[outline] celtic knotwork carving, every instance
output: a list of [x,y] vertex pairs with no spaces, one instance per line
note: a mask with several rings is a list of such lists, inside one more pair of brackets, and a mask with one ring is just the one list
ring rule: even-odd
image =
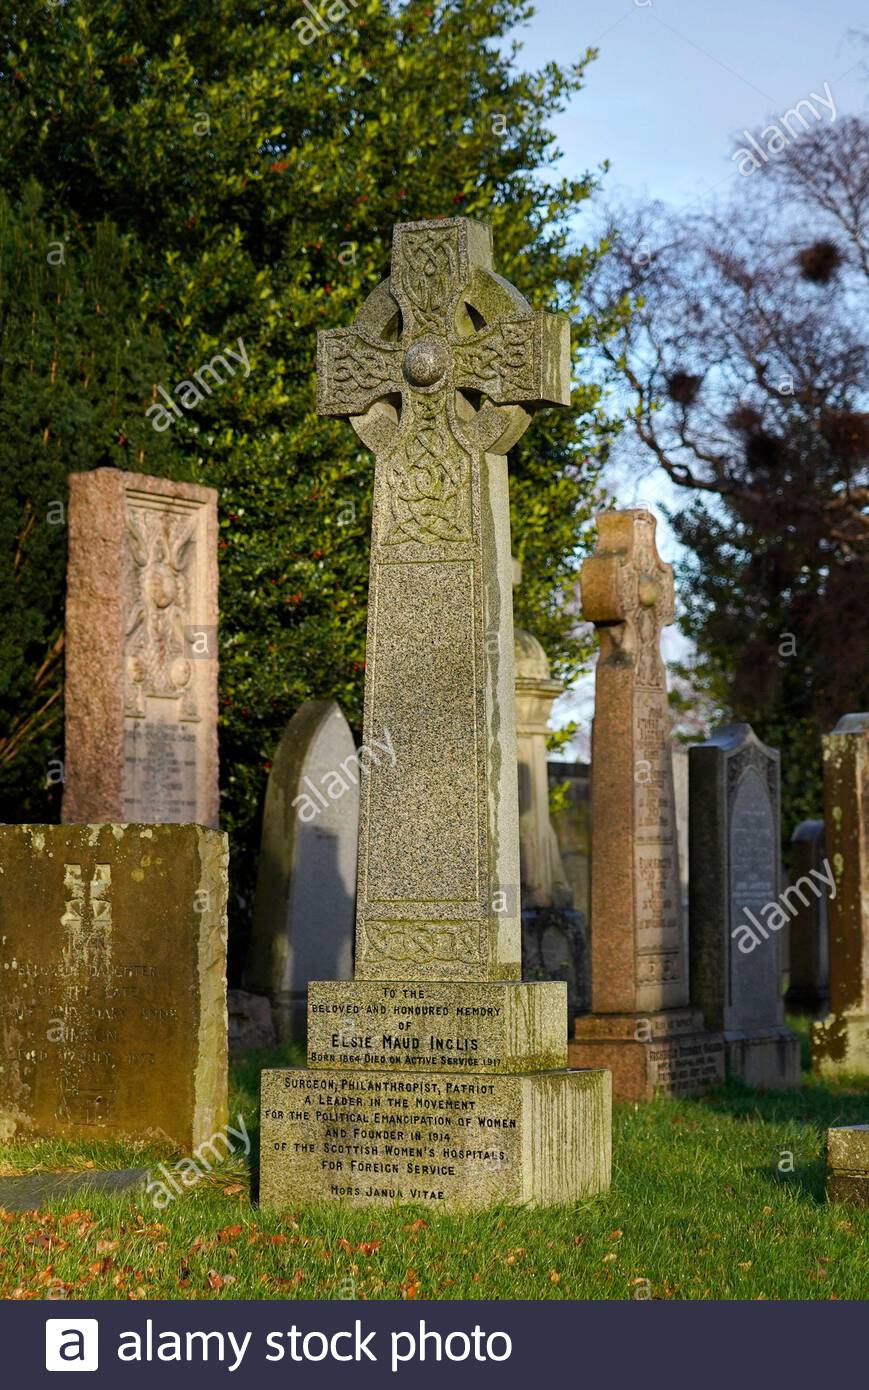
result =
[[372,954],[381,960],[416,965],[438,962],[459,962],[472,965],[479,962],[479,946],[477,928],[463,924],[434,922],[428,923],[374,923],[368,922],[365,927],[367,959],[370,964]]
[[396,449],[387,462],[386,478],[391,518],[385,530],[384,544],[397,544],[408,540],[426,542],[456,542],[470,538],[470,524],[467,506],[467,487],[471,461],[451,432],[441,395],[422,398],[414,403],[412,428],[403,430]]
[[198,719],[193,684],[193,669],[188,656],[184,625],[190,623],[190,577],[196,516],[127,505],[127,585],[125,714],[135,717],[145,717],[147,697],[180,699],[182,719]]
[[[473,457],[528,424],[524,406],[570,397],[564,362],[569,346],[565,319],[533,311],[514,290],[490,271],[490,245],[479,226],[458,219],[439,223],[406,224],[396,230],[391,278],[370,295],[355,327],[320,333],[318,349],[318,409],[324,414],[350,417],[358,433],[386,463],[381,499],[390,513],[375,529],[376,543],[454,543],[471,539],[474,514],[470,493]],[[471,429],[457,423],[457,392],[472,390],[486,398]],[[481,308],[459,319],[460,304]],[[373,409],[389,398],[388,409]]]
[[415,232],[407,238],[399,265],[393,273],[399,291],[411,306],[413,316],[412,335],[444,329],[455,296],[458,271],[455,230],[450,229]]
[[401,355],[401,349],[378,343],[373,344],[352,329],[334,332],[330,353],[328,390],[345,404],[345,408],[360,414],[372,401],[393,391],[397,372],[395,354]]
[[456,366],[467,386],[484,391],[494,399],[518,399],[531,393],[534,385],[536,319],[524,319],[511,321],[503,321],[479,332],[472,340],[458,345],[455,349]]

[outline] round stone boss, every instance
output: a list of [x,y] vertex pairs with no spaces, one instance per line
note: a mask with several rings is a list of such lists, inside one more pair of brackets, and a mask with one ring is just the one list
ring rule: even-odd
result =
[[405,355],[402,368],[404,377],[410,385],[419,388],[428,388],[440,383],[452,365],[452,354],[448,343],[444,338],[434,335],[426,335],[411,344]]

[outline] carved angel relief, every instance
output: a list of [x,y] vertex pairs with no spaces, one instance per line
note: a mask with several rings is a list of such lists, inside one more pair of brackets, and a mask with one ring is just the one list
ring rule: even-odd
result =
[[125,715],[145,718],[147,698],[166,698],[181,701],[181,720],[194,721],[199,719],[193,683],[193,668],[188,656],[184,627],[190,623],[190,572],[195,548],[192,541],[197,517],[128,504],[127,511],[127,583]]

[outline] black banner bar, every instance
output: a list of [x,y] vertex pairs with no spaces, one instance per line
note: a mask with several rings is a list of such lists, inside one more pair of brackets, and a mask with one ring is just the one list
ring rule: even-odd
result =
[[788,1390],[814,1390],[825,1383],[833,1365],[840,1380],[865,1359],[866,1306],[859,1303],[667,1303],[641,1300],[634,1302],[238,1302],[53,1302],[0,1304],[3,1382],[11,1387],[56,1385],[56,1372],[73,1369],[91,1377],[85,1385],[118,1387],[163,1386],[304,1387],[432,1387],[499,1386],[543,1390],[543,1380],[558,1386],[645,1390],[665,1384],[668,1390],[727,1390],[786,1385]]

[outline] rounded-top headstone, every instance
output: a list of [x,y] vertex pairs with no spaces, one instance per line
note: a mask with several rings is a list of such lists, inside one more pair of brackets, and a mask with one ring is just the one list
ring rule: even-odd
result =
[[349,726],[337,702],[323,700],[303,703],[285,730],[273,759],[265,802],[252,935],[246,979],[247,986],[270,997],[280,1040],[303,1032],[309,981],[351,979],[360,778],[365,774],[365,760],[360,760]]

